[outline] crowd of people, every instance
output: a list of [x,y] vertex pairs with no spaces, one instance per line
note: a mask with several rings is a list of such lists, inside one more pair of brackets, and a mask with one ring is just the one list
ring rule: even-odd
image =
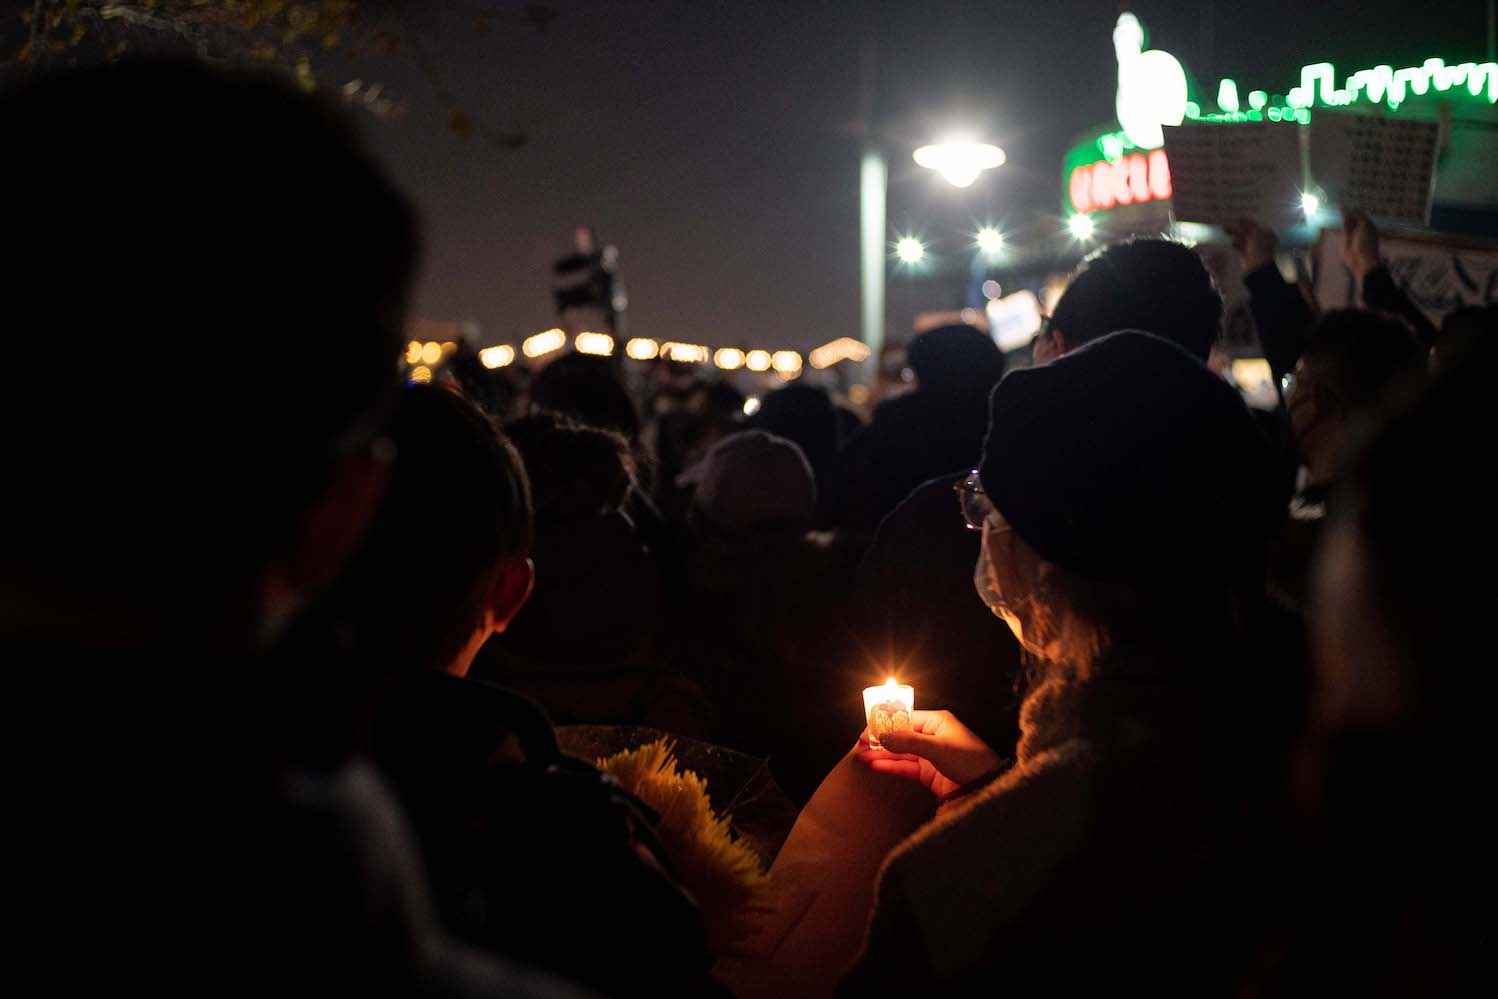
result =
[[[743,395],[664,361],[643,399],[611,359],[566,354],[516,386],[460,366],[439,384],[405,385],[398,363],[421,241],[419,219],[338,112],[270,77],[187,63],[135,62],[41,78],[0,98],[13,261],[9,317],[18,352],[50,337],[58,350],[1,394],[9,455],[0,608],[7,665],[22,962],[60,988],[480,995],[855,994],[877,989],[1145,988],[1166,995],[1447,994],[1465,983],[1481,953],[1481,926],[1459,902],[1487,857],[1471,784],[1481,758],[1473,715],[1489,682],[1481,640],[1495,496],[1476,453],[1495,419],[1480,385],[1498,349],[1498,306],[1470,307],[1432,323],[1389,277],[1371,220],[1348,211],[1343,254],[1366,307],[1322,313],[1277,271],[1274,234],[1248,219],[1231,231],[1281,406],[1260,414],[1205,364],[1222,327],[1223,297],[1194,250],[1160,237],[1105,247],[1076,272],[1021,368],[966,325],[923,332],[908,348],[915,387],[862,417],[818,387],[787,383],[746,416]],[[725,940],[714,897],[687,884],[653,809],[562,743],[569,725],[634,727],[761,758],[801,815],[764,865],[776,903],[755,912],[760,938]],[[910,729],[860,737],[858,691],[892,673],[921,691]]]

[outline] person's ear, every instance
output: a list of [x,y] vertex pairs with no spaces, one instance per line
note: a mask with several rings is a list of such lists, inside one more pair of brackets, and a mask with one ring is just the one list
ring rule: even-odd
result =
[[531,594],[534,586],[534,567],[529,557],[508,563],[501,571],[492,589],[489,604],[493,633],[504,632]]
[[1056,356],[1061,356],[1067,353],[1071,348],[1067,341],[1063,332],[1059,329],[1051,327],[1051,336],[1053,337]]
[[329,480],[295,525],[295,532],[282,556],[266,572],[263,595],[266,611],[272,615],[326,587],[334,578],[363,539],[383,498],[390,474],[391,459],[378,447],[340,459],[333,468]]

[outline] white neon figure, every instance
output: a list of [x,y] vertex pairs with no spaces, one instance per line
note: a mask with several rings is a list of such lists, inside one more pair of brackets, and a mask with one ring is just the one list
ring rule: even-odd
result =
[[1179,125],[1184,117],[1188,94],[1185,72],[1178,60],[1164,51],[1143,49],[1145,38],[1143,26],[1131,12],[1119,16],[1113,35],[1118,67],[1118,85],[1116,99],[1116,113],[1123,131],[1139,148],[1154,149],[1163,145],[1162,125]]

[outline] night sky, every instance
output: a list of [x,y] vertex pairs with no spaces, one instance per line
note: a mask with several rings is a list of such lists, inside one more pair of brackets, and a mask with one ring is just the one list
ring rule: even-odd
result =
[[[372,143],[424,214],[428,250],[415,313],[431,319],[476,319],[487,343],[511,342],[553,323],[548,270],[577,223],[590,223],[620,249],[633,335],[724,345],[806,348],[857,331],[857,120],[860,50],[866,36],[878,38],[877,123],[891,150],[890,226],[919,232],[940,249],[961,247],[964,227],[1059,211],[1060,158],[1075,134],[1111,120],[1115,73],[1111,31],[1121,5],[1103,0],[1046,0],[1036,3],[728,3],[696,2],[558,2],[558,18],[543,31],[502,21],[485,35],[471,29],[472,5],[450,4],[430,34],[431,56],[478,125],[478,134],[462,142],[447,131],[447,112],[423,78],[398,62],[370,69],[408,104],[402,114],[365,120]],[[1209,100],[1221,75],[1236,77],[1242,88],[1284,92],[1305,62],[1333,61],[1340,71],[1383,62],[1408,66],[1436,54],[1450,61],[1484,58],[1487,0],[1213,3],[1155,0],[1130,4],[1149,30],[1151,46],[1176,54]],[[1010,162],[966,190],[953,189],[909,161],[911,147],[958,127],[1005,148]],[[523,130],[528,140],[517,149],[503,148],[487,134]]]

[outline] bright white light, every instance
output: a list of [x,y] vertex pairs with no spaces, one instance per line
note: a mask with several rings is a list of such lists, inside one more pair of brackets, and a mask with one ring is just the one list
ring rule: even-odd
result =
[[479,360],[486,368],[493,369],[507,366],[513,362],[515,354],[514,347],[509,345],[500,345],[481,349],[478,354]]
[[522,350],[527,357],[538,357],[562,348],[567,342],[567,335],[560,328],[554,328],[527,338],[522,344]]
[[996,229],[988,227],[979,230],[976,238],[979,249],[987,256],[995,256],[1002,252],[1004,244],[1003,235]]
[[724,370],[735,370],[743,366],[745,359],[744,352],[737,348],[720,348],[714,355],[714,362],[716,366]]
[[913,237],[904,237],[897,241],[896,254],[901,261],[911,265],[923,259],[925,252],[922,243]]
[[1006,155],[1002,149],[990,144],[956,140],[921,147],[914,151],[914,160],[920,166],[938,171],[952,186],[964,188],[973,184],[982,172],[1002,165],[1006,160]]
[[601,356],[607,356],[612,355],[614,348],[614,342],[612,337],[606,334],[595,332],[580,332],[575,339],[574,346],[579,353]]
[[1094,236],[1095,226],[1089,215],[1083,214],[1075,214],[1068,219],[1068,227],[1073,237],[1082,240],[1089,240]]
[[628,357],[637,360],[651,360],[659,354],[659,346],[654,340],[646,338],[635,338],[628,341],[625,350]]
[[1301,195],[1301,205],[1305,215],[1309,219],[1315,217],[1320,210],[1321,204],[1319,197],[1315,194],[1310,192],[1303,192]]
[[1029,343],[1042,326],[1043,318],[1039,301],[1030,290],[1021,290],[1004,298],[990,301],[986,308],[990,334],[1001,350],[1006,351],[1017,349]]
[[1118,120],[1128,138],[1142,149],[1158,149],[1163,143],[1163,125],[1179,125],[1184,117],[1188,96],[1187,80],[1183,68],[1174,56],[1159,50],[1144,50],[1145,33],[1142,25],[1131,12],[1119,16],[1113,35],[1118,72],[1115,108]]
[[773,360],[769,352],[762,350],[750,350],[746,356],[745,362],[747,367],[750,371],[761,372],[769,370]]
[[784,375],[798,372],[802,366],[801,356],[795,351],[784,350],[775,352],[772,357],[772,364],[776,371]]
[[760,407],[761,401],[759,397],[752,395],[746,398],[743,407],[743,411],[746,416],[752,416],[756,414]]

